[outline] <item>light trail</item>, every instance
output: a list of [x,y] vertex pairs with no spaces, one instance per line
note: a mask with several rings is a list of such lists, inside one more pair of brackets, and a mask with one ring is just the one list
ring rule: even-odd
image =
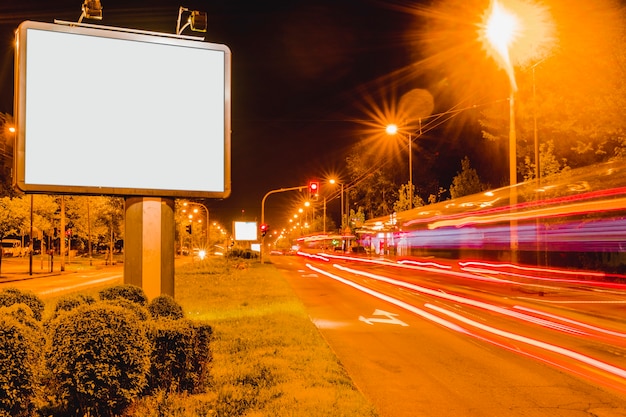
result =
[[611,278],[626,279],[625,275],[610,274],[594,271],[582,271],[535,267],[506,263],[498,263],[479,261],[460,261],[459,266],[465,271],[506,275],[537,280],[544,280],[562,283],[572,283],[581,284],[618,289],[626,289],[626,284],[622,284],[610,282],[565,278],[556,278],[533,275],[528,275],[501,270],[505,268],[544,274],[562,276],[588,276],[596,278]]
[[310,264],[306,264],[307,267],[312,270],[351,287],[402,308],[424,318],[437,323],[445,327],[461,333],[466,333],[466,331],[461,327],[417,307],[402,301],[386,295],[336,275],[314,266]]
[[[571,364],[559,363],[548,358],[525,351],[479,335],[451,321],[430,313],[421,308],[359,284],[307,263],[308,268],[339,282],[413,313],[421,317],[455,331],[537,360],[582,376],[598,379],[595,374],[591,375],[585,369],[589,367],[604,372],[618,378],[617,380],[609,380],[608,384],[621,391],[625,391],[626,369],[607,363],[584,354],[567,348],[514,333],[475,321],[462,315],[430,303],[425,303],[424,307],[466,325],[493,335],[512,341],[517,342],[570,359],[582,365],[580,370],[573,368]],[[390,278],[339,266],[332,265],[342,271],[352,273],[395,285],[419,288],[426,294],[456,302],[465,303],[477,306],[489,306],[489,310],[500,312],[508,312],[507,310],[481,302],[406,283]],[[546,313],[536,312],[544,316],[570,324],[620,337],[626,336],[618,332],[613,332],[573,320]],[[580,335],[585,334],[567,326],[559,326],[553,323],[550,327],[557,330],[568,329]],[[531,317],[525,314],[518,316],[512,313],[512,317]],[[604,383],[608,381],[604,378],[600,378]],[[536,310],[526,309],[530,313]],[[529,322],[536,323],[531,318]]]
[[578,321],[570,319],[560,316],[521,306],[516,305],[513,308],[528,312],[534,314],[545,316],[553,319],[558,320],[572,324],[581,327],[598,332],[622,338],[626,338],[626,333],[619,332],[613,331],[595,326],[591,325]]
[[[440,262],[428,261],[421,261],[410,259],[399,259],[395,263],[387,259],[375,259],[333,254],[311,254],[300,251],[298,255],[326,261],[333,259],[397,267],[449,275],[461,278],[501,284],[510,284],[519,285],[523,282],[507,279],[497,278],[490,275],[499,275],[525,279],[542,282],[574,284],[595,287],[622,290],[626,290],[626,284],[593,280],[565,278],[555,278],[546,276],[532,275],[501,270],[504,268],[547,274],[570,276],[589,276],[597,278],[613,278],[626,279],[626,275],[607,274],[602,272],[533,267],[508,263],[497,263],[474,260],[470,261],[457,261],[462,272],[453,270],[451,265],[447,265]],[[530,283],[522,283],[526,286],[547,287],[545,283],[534,284]],[[621,301],[613,301],[617,304],[626,303]],[[548,287],[552,289],[561,287]]]
[[420,293],[461,304],[467,305],[514,318],[548,328],[575,335],[588,336],[588,334],[583,331],[567,326],[547,320],[542,319],[526,314],[517,312],[491,304],[476,300],[424,287],[380,275],[345,267],[334,263],[333,267],[343,271],[377,280],[401,287],[407,288]]
[[609,364],[571,350],[558,346],[547,343],[506,331],[495,328],[478,322],[437,306],[427,303],[425,307],[432,309],[461,322],[499,336],[520,342],[552,352],[559,354],[612,374],[626,380],[626,370]]

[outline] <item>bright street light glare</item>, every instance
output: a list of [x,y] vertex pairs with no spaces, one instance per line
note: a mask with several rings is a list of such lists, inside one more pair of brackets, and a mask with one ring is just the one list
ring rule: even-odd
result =
[[398,129],[397,125],[393,124],[389,124],[388,126],[387,124],[385,131],[386,129],[387,134],[391,135],[395,135],[397,133]]
[[510,65],[509,52],[509,48],[517,36],[519,29],[520,23],[517,16],[503,6],[497,0],[493,0],[491,11],[486,22],[485,33],[487,38],[504,60]]
[[513,91],[517,91],[517,85],[514,73],[514,67],[521,66],[544,59],[553,48],[556,42],[555,34],[556,28],[548,9],[530,0],[492,0],[482,16],[482,21],[479,25],[479,38],[488,54],[494,58],[500,67],[506,71],[509,77]]
[[517,15],[509,9],[504,7],[498,0],[492,0],[488,9],[483,17],[482,36],[485,44],[490,52],[499,64],[507,73],[510,79],[511,87],[513,91],[517,90],[513,67],[511,60],[511,46],[517,38],[521,30],[521,23]]

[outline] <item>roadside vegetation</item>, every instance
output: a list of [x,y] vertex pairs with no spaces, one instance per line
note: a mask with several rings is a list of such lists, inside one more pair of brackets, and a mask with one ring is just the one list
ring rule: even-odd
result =
[[35,295],[13,290],[4,290],[0,295],[0,350],[6,356],[0,359],[0,374],[4,375],[0,389],[0,415],[29,416],[283,416],[377,416],[375,410],[358,390],[308,317],[305,310],[282,275],[271,265],[248,259],[216,257],[179,268],[176,272],[176,300],[166,296],[147,300],[140,288],[123,285],[42,300]]

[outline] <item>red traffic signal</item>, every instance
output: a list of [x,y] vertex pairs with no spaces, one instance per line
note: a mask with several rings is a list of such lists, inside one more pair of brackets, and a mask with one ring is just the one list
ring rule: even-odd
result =
[[318,197],[316,196],[320,193],[319,192],[320,185],[318,181],[310,181],[309,184],[309,190],[311,197]]
[[269,229],[269,225],[264,223],[260,225],[261,236],[263,236],[264,237]]

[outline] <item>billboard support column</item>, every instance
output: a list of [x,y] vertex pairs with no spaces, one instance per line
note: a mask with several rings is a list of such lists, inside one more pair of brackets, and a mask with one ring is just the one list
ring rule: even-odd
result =
[[168,198],[126,197],[125,202],[125,242],[124,283],[138,286],[143,289],[149,299],[165,294],[174,297],[174,241],[175,237],[174,208],[174,198]]

